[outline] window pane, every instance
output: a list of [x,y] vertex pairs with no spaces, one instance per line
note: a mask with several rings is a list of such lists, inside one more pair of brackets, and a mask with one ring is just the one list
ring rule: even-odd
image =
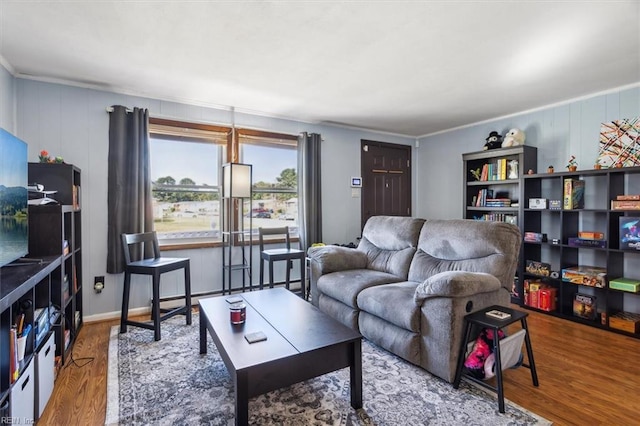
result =
[[187,242],[191,240],[219,239],[219,205],[218,176],[219,160],[222,149],[214,143],[152,138],[150,140],[152,194],[153,198],[154,226],[160,240],[165,243],[178,242]]
[[[298,219],[297,164],[297,151],[295,146],[286,146],[278,147],[255,144],[242,144],[242,162],[253,165],[253,186],[254,190],[251,213],[253,221],[253,228],[289,226],[292,235],[297,235]],[[248,226],[248,218],[245,216],[245,226]]]

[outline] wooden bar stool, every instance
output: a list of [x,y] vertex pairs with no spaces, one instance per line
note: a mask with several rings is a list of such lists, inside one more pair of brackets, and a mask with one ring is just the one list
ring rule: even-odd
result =
[[[190,258],[175,258],[161,257],[157,237],[155,231],[146,233],[126,234],[121,235],[126,264],[125,271],[121,318],[120,333],[126,333],[128,325],[154,330],[154,338],[157,342],[161,339],[160,322],[179,314],[185,314],[187,326],[192,324],[190,276]],[[128,312],[131,276],[132,274],[151,275],[153,288],[152,295],[152,307],[151,316],[153,324],[128,320]],[[170,309],[160,309],[160,278],[163,273],[181,269],[184,269],[185,305]],[[145,257],[151,244],[153,257]],[[161,316],[161,312],[166,314]]]
[[[306,300],[305,269],[305,260],[306,256],[304,250],[292,249],[290,239],[289,226],[275,228],[259,228],[259,246],[261,255],[260,262],[260,289],[263,289],[264,283],[264,261],[268,262],[269,266],[269,285],[272,289],[274,284],[273,263],[276,261],[286,261],[286,276],[285,285],[288,290],[290,287],[290,272],[292,261],[296,259],[300,261],[300,272],[301,294],[302,298]],[[264,250],[264,238],[262,237],[267,236],[285,236],[285,248],[271,249]]]

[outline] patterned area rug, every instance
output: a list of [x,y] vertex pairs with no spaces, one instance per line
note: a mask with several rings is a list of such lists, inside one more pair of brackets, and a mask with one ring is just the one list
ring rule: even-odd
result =
[[[495,395],[464,382],[457,391],[448,383],[368,342],[363,340],[363,409],[355,410],[350,407],[349,369],[344,369],[251,399],[249,405],[249,424],[275,425],[549,425],[548,421],[506,400],[506,413],[499,414]],[[110,339],[106,425],[193,425],[197,424],[218,425],[235,424],[233,383],[210,337],[207,355],[199,355],[198,317],[196,313],[192,326],[187,326],[180,315],[162,323],[162,341],[155,342],[151,331],[131,326],[126,334],[120,335],[118,326],[113,327]]]

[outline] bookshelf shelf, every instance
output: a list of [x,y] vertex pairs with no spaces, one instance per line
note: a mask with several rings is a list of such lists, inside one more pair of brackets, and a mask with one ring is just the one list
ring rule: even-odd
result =
[[[523,178],[529,170],[537,171],[537,148],[529,146],[513,147],[462,154],[463,164],[463,218],[481,220],[496,220],[517,224],[522,232],[522,217],[525,205],[523,182]],[[520,296],[523,292],[514,292],[511,299],[515,303],[521,303]],[[491,172],[482,172],[486,169],[496,170],[495,175],[496,179],[490,179]],[[486,205],[488,199],[496,200],[488,204],[499,204],[504,203],[511,204],[507,206],[493,205]],[[522,263],[522,252],[519,259]]]
[[[42,373],[35,371],[34,366],[36,354],[40,352],[51,334],[50,328],[41,330],[36,313],[46,309],[50,306],[52,283],[60,280],[61,274],[62,260],[60,256],[44,256],[37,259],[25,259],[17,261],[11,265],[0,268],[0,334],[0,417],[6,419],[19,413],[25,413],[24,422],[34,419],[34,382],[40,381]],[[13,325],[21,323],[24,332],[28,327],[31,331],[25,336],[26,340],[24,358],[15,365],[12,361],[16,353],[15,344],[10,343]],[[23,316],[24,321],[18,320]],[[12,374],[15,368],[16,373]]]
[[62,366],[66,363],[76,336],[82,326],[83,303],[82,298],[82,211],[80,202],[81,172],[79,168],[70,164],[28,163],[28,178],[30,183],[44,184],[45,189],[57,192],[51,196],[60,204],[29,206],[29,238],[30,256],[61,256],[61,277],[52,281],[51,302],[60,312],[61,318],[55,334],[56,356],[60,357]]
[[[640,333],[617,328],[611,317],[621,312],[640,313],[640,294],[609,288],[609,281],[621,277],[640,280],[640,250],[626,249],[621,245],[621,222],[628,218],[640,217],[640,210],[612,210],[611,201],[622,195],[640,194],[640,167],[605,169],[527,175],[523,177],[524,203],[530,198],[563,199],[565,179],[584,180],[584,208],[570,210],[524,209],[521,230],[525,232],[546,233],[548,240],[559,239],[559,244],[523,242],[523,255],[518,272],[527,282],[523,282],[520,290],[523,294],[522,306],[565,319],[640,339]],[[562,270],[576,266],[602,268],[606,273],[607,280],[603,288],[587,285],[588,281],[573,283],[562,280]],[[528,305],[535,302],[536,296],[524,295],[525,287],[538,282],[556,292],[556,306],[554,311],[541,310]],[[604,234],[604,247],[575,246],[569,243],[569,239],[578,237],[578,232],[596,232]],[[525,273],[526,260],[548,263],[551,271],[558,274],[558,278],[541,277]],[[582,300],[587,300],[592,318],[579,317]]]

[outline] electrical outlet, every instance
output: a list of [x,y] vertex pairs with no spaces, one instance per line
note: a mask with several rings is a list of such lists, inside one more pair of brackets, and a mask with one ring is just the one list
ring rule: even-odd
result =
[[98,276],[94,277],[94,289],[96,292],[97,293],[101,293],[104,288],[104,283],[105,277],[103,276]]

